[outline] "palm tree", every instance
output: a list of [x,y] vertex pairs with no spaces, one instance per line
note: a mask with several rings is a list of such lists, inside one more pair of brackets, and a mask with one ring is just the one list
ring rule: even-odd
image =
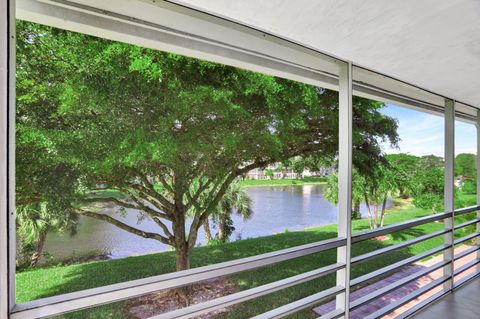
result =
[[[398,189],[398,181],[399,179],[397,170],[390,167],[380,165],[374,169],[368,177],[360,175],[354,168],[352,171],[352,203],[359,208],[359,204],[363,201],[366,205],[369,222],[371,229],[383,227],[386,210],[386,205],[388,197],[392,196]],[[328,178],[326,190],[324,194],[325,198],[335,204],[338,204],[338,178],[337,174],[333,174]],[[353,212],[354,216],[360,212]]]
[[[363,188],[364,181],[362,176],[357,173],[355,169],[352,172],[352,204],[353,202],[352,217],[354,219],[361,219],[360,205],[365,199]],[[338,174],[330,174],[327,180],[327,185],[323,196],[329,201],[335,204],[338,204]]]
[[71,235],[75,234],[78,217],[76,214],[66,211],[61,212],[52,210],[49,206],[47,202],[36,202],[23,205],[18,205],[16,217],[17,231],[19,242],[19,246],[17,256],[17,266],[24,266],[28,264],[31,267],[36,267],[43,252],[44,245],[49,232],[54,231],[60,232],[69,231]]
[[[242,187],[238,181],[231,184],[227,191],[219,203],[215,212],[211,214],[212,221],[218,226],[218,232],[214,238],[223,242],[227,241],[230,236],[235,229],[233,225],[232,215],[236,214],[243,217],[244,221],[252,218],[253,212],[251,208],[252,202],[246,191]],[[208,220],[204,224],[205,235],[208,242],[213,239],[213,237]]]

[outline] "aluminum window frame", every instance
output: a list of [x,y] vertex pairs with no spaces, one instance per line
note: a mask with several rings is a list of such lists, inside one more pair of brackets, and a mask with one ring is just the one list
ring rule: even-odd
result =
[[[337,295],[337,308],[330,317],[349,316],[348,292],[355,280],[349,281],[350,267],[350,251],[352,243],[372,238],[380,234],[384,234],[446,218],[453,218],[459,211],[448,211],[438,216],[415,220],[375,230],[352,235],[350,214],[347,214],[351,195],[351,128],[352,124],[351,99],[353,95],[361,96],[429,112],[442,113],[444,106],[400,94],[361,82],[357,82],[352,79],[353,67],[370,71],[355,64],[302,45],[291,40],[282,38],[218,17],[178,5],[171,1],[164,2],[203,19],[243,30],[268,38],[286,48],[296,50],[301,54],[307,53],[316,57],[336,61],[339,68],[339,75],[327,73],[291,60],[283,60],[239,47],[234,47],[175,30],[166,30],[157,25],[145,22],[117,16],[113,18],[108,13],[96,12],[89,21],[100,21],[113,28],[117,27],[123,30],[137,30],[136,36],[163,36],[162,39],[180,43],[187,48],[201,50],[229,58],[225,61],[246,61],[259,68],[255,71],[287,78],[309,84],[324,86],[339,91],[341,112],[340,121],[349,128],[341,134],[340,167],[343,176],[340,181],[342,206],[339,216],[342,222],[341,231],[345,236],[334,239],[335,245],[340,241],[346,245],[334,247],[338,249],[338,260],[344,262],[345,270],[337,270],[337,287],[318,297]],[[15,125],[15,0],[0,0],[0,47],[1,53],[0,72],[0,156],[4,159],[0,164],[0,319],[21,318],[25,315],[43,316],[41,312],[55,304],[41,304],[36,312],[28,308],[28,304],[35,304],[42,300],[15,305],[15,215],[14,211],[15,195]],[[295,309],[310,305],[315,299],[305,297],[305,300],[278,308],[270,314],[259,315],[259,318],[278,318]],[[57,309],[50,309],[49,315],[73,311],[65,306],[68,294],[53,296],[63,305]],[[457,117],[477,125],[477,136],[480,137],[480,110],[476,117],[458,112]],[[73,11],[71,7],[57,8],[60,13],[67,13],[66,17],[85,17],[89,13]],[[106,286],[93,289],[86,293],[90,297],[104,294]],[[135,283],[123,282],[120,290],[135,288]],[[49,6],[49,2],[69,2],[56,0],[43,0],[38,6]],[[437,281],[436,286],[449,281],[448,275]],[[480,218],[480,210],[477,206],[466,210],[477,211],[477,217]],[[448,242],[446,246],[440,248],[436,253],[447,249],[453,244]],[[301,250],[306,249],[299,255],[308,253],[307,247],[293,247]],[[378,76],[396,80],[386,75],[371,71]],[[480,138],[477,138],[477,154],[480,154]],[[143,278],[143,284],[147,285],[153,278]],[[477,205],[480,205],[480,193],[477,189]],[[419,90],[425,90],[411,84],[405,83]],[[453,196],[452,191],[448,189],[447,196]],[[480,159],[477,155],[477,164],[480,169]],[[480,233],[480,224],[477,222],[477,232]],[[439,97],[443,95],[428,92]],[[480,174],[476,175],[480,184]],[[449,261],[453,262],[454,258],[452,255]],[[84,305],[75,309],[84,309]],[[390,269],[386,266],[384,272]],[[81,291],[73,294],[85,293]]]

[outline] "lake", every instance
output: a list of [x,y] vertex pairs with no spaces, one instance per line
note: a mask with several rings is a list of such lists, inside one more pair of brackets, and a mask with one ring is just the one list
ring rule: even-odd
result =
[[[233,215],[235,230],[231,237],[232,240],[236,240],[269,235],[286,231],[300,230],[309,227],[337,223],[337,207],[323,198],[324,185],[304,185],[296,186],[249,187],[245,189],[252,200],[253,217],[245,222],[240,216]],[[69,257],[73,255],[82,255],[93,252],[100,254],[108,254],[112,258],[119,258],[162,251],[170,249],[168,246],[151,239],[145,239],[118,228],[106,222],[82,216],[79,222],[78,232],[73,238],[66,234],[49,234],[45,246],[45,251],[52,255],[56,259]],[[120,219],[128,224],[133,225],[143,230],[156,232],[160,231],[159,227],[153,222],[146,219],[139,221],[137,210],[126,210],[125,214],[120,213],[113,207],[105,208],[103,212]],[[199,230],[197,245],[205,244],[203,229]],[[365,207],[361,206],[361,212],[365,213]],[[388,207],[393,204],[389,200]]]

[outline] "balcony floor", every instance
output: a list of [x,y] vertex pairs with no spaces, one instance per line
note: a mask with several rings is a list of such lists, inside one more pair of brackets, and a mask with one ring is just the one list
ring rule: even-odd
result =
[[471,283],[466,283],[464,287],[460,287],[459,289],[436,302],[432,305],[427,307],[417,314],[411,317],[413,319],[451,319],[455,318],[468,319],[480,319],[480,278],[476,278]]

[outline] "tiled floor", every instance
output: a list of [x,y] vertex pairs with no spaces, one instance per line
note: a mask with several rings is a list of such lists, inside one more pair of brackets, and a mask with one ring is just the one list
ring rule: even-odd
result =
[[[425,276],[420,278],[379,298],[375,299],[371,302],[350,312],[350,318],[355,319],[361,319],[370,314],[401,298],[434,280],[442,276],[442,270],[441,268]],[[442,260],[443,256],[438,256],[425,262],[417,263],[411,266],[403,268],[388,277],[357,290],[351,293],[351,302],[372,292],[410,275],[436,263]],[[393,318],[411,307],[420,301],[429,297],[439,291],[442,287],[439,287],[406,304],[384,318]],[[323,315],[335,309],[335,302],[333,301],[312,309],[318,314]],[[459,267],[473,260],[477,256],[473,253],[455,262],[455,267]],[[467,245],[456,248],[455,253],[460,252],[469,247]],[[475,270],[473,269],[465,272],[455,279],[459,279]],[[480,300],[480,293],[476,295]],[[475,318],[480,319],[480,317]]]
[[416,315],[410,318],[415,319],[433,319],[431,318],[440,319],[480,319],[480,278],[478,278],[460,288],[451,294],[446,296],[430,306],[426,308]]

